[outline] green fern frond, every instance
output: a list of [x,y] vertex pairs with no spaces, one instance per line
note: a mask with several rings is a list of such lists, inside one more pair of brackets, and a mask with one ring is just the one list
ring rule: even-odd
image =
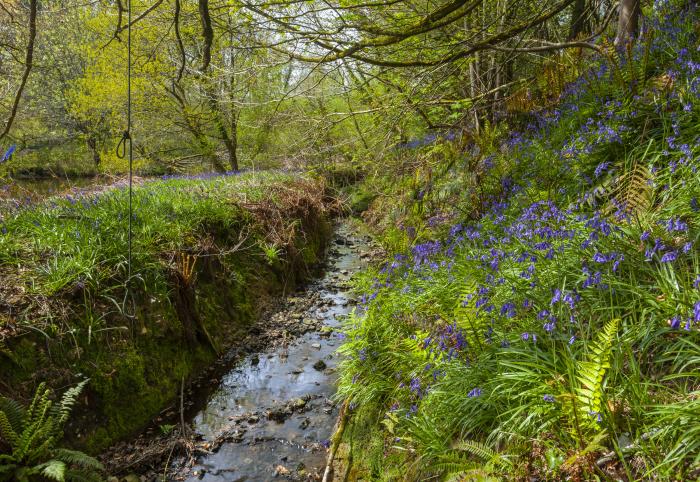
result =
[[0,410],[0,439],[5,439],[13,448],[17,443],[19,438],[15,429],[4,411]]
[[462,452],[466,452],[479,458],[485,461],[492,460],[500,456],[499,454],[484,444],[469,440],[463,440],[453,444],[453,449]]
[[38,388],[29,408],[25,411],[17,403],[7,399],[0,399],[0,435],[10,442],[12,454],[0,454],[0,480],[29,481],[31,477],[40,475],[44,478],[60,482],[101,480],[99,476],[102,466],[96,459],[80,452],[66,449],[57,449],[56,445],[63,435],[61,430],[87,381],[87,379],[65,393],[58,404],[54,404],[50,397],[51,391],[42,383]]
[[36,467],[41,470],[41,474],[47,478],[54,480],[58,482],[65,482],[66,466],[64,462],[54,459],[47,462]]
[[41,382],[36,391],[33,399],[30,405],[26,411],[25,418],[28,424],[33,418],[37,408],[44,400],[48,399],[49,392],[46,388],[45,382]]
[[75,386],[66,391],[63,396],[59,405],[57,405],[53,414],[56,419],[57,427],[62,427],[67,420],[80,394],[90,379],[86,379]]
[[11,399],[3,397],[0,397],[0,412],[5,414],[7,421],[15,433],[19,433],[23,430],[25,422],[25,416],[26,416],[24,408],[17,402]]
[[494,477],[494,469],[490,464],[470,459],[467,454],[452,451],[447,454],[443,455],[434,467],[438,473],[445,474],[445,481],[487,481],[498,480]]
[[[619,320],[614,318],[606,324],[596,340],[590,346],[587,360],[579,362],[577,368],[577,380],[579,385],[576,389],[576,397],[580,411],[586,420],[591,420],[591,416],[597,416],[601,411],[601,403],[603,392],[603,382],[606,372],[610,367],[609,361],[613,344],[616,338]],[[597,427],[597,423],[590,426]]]
[[102,470],[103,466],[97,459],[82,452],[66,449],[58,449],[54,451],[54,457],[58,460],[62,461],[70,465],[80,466],[81,467]]

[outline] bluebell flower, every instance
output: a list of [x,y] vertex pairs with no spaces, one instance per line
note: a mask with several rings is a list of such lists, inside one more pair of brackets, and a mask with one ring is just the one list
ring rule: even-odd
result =
[[551,402],[549,403],[555,402],[555,399],[553,395],[550,395],[548,394],[543,396],[543,400],[546,402]]
[[481,388],[473,388],[467,395],[467,397],[472,398],[478,397],[481,396],[482,392]]
[[670,218],[667,222],[663,223],[666,225],[666,230],[670,233],[678,231],[680,232],[684,232],[688,230],[688,225],[679,218]]
[[502,316],[504,316],[507,318],[511,318],[515,316],[516,312],[515,304],[512,302],[506,302],[502,307],[500,312]]
[[681,318],[680,316],[676,315],[671,319],[669,324],[671,328],[675,330],[680,328]]
[[589,415],[594,416],[595,416],[597,422],[600,423],[602,422],[602,416],[599,412],[591,411],[590,410]]
[[573,293],[569,292],[565,293],[564,297],[563,298],[564,303],[565,303],[572,309],[574,308],[576,301],[580,300],[580,295],[577,294],[575,289]]
[[416,377],[415,377],[411,379],[409,387],[410,391],[420,398],[421,398],[421,387],[420,380]]
[[601,176],[602,174],[606,172],[610,164],[609,162],[605,161],[606,162],[601,162],[596,168],[594,172],[594,174],[596,178]]
[[666,263],[672,262],[676,261],[677,257],[677,252],[675,251],[669,251],[662,256],[661,261],[661,262]]
[[553,296],[551,300],[550,304],[553,305],[557,303],[561,300],[561,294],[562,296],[561,290],[557,288],[558,289],[554,289]]
[[16,145],[11,145],[8,149],[0,159],[0,164],[1,164],[9,160],[10,160],[16,149]]

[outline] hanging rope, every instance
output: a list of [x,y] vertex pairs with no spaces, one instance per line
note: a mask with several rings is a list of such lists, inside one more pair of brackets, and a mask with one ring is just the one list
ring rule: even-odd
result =
[[132,111],[131,106],[132,102],[131,83],[131,66],[132,62],[131,58],[132,54],[131,41],[132,34],[131,27],[131,17],[132,11],[131,4],[131,0],[127,0],[127,8],[128,12],[127,27],[127,126],[116,148],[116,155],[123,160],[127,155],[128,149],[128,245],[127,249],[128,253],[127,260],[128,273],[126,286],[127,290],[126,296],[129,296],[132,273],[132,239],[133,199],[133,157],[131,132],[132,122]]

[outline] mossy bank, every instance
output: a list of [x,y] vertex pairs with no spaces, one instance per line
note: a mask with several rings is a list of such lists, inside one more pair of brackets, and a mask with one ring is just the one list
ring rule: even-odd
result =
[[159,411],[177,396],[182,380],[194,376],[244,335],[266,302],[290,289],[307,275],[321,257],[330,232],[329,207],[324,184],[319,180],[280,173],[249,174],[165,179],[141,184],[134,192],[132,275],[128,281],[127,251],[128,231],[127,191],[118,186],[80,197],[55,198],[34,207],[0,213],[0,373],[0,393],[16,398],[28,398],[41,380],[61,389],[89,376],[90,382],[78,409],[77,428],[72,431],[75,444],[95,452],[145,426]]

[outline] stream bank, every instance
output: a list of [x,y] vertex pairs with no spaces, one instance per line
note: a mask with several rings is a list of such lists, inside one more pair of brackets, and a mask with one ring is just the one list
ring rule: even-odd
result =
[[[103,458],[116,470],[141,474],[141,480],[157,480],[163,476],[164,467],[170,465],[168,480],[202,480],[217,482],[269,480],[276,477],[298,480],[320,480],[325,465],[326,447],[339,411],[333,398],[335,390],[335,372],[338,361],[335,351],[342,342],[342,336],[338,331],[344,318],[355,309],[356,303],[349,291],[349,280],[354,273],[366,266],[373,254],[368,238],[360,235],[346,221],[336,228],[323,275],[302,289],[285,298],[273,309],[264,314],[251,328],[249,334],[185,391],[183,402],[183,417],[192,428],[185,442],[180,436],[161,434],[163,426],[172,427],[179,425],[178,407],[174,406],[141,438],[117,446]],[[187,452],[187,456],[178,456],[177,452]]]
[[85,378],[91,378],[66,431],[69,444],[95,454],[143,429],[161,410],[177,398],[183,380],[190,380],[216,361],[222,353],[246,337],[253,322],[270,307],[270,302],[312,276],[316,264],[323,259],[330,232],[334,205],[322,180],[282,173],[253,173],[197,179],[176,179],[151,182],[135,189],[134,256],[134,283],[129,305],[125,305],[125,232],[126,192],[120,188],[78,197],[52,198],[30,208],[18,210],[0,221],[0,276],[4,281],[0,293],[0,394],[22,401],[29,400],[38,382],[47,381],[59,391]]

